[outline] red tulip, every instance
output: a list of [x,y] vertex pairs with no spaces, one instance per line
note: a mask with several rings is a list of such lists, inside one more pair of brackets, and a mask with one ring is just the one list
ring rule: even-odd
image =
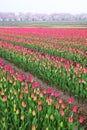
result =
[[69,122],[72,123],[73,121],[73,117],[71,115],[69,118]]
[[33,124],[32,126],[32,130],[36,130],[36,128]]
[[43,94],[46,94],[47,92],[47,90],[45,88],[43,91]]
[[54,90],[51,91],[51,96],[54,96]]
[[87,68],[84,68],[84,73],[87,73]]
[[41,111],[42,110],[42,106],[40,104],[38,107],[38,111]]
[[61,110],[60,112],[61,116],[64,116],[64,110]]
[[68,104],[72,104],[72,97],[70,97],[68,101]]
[[82,116],[80,116],[79,121],[81,123],[83,123],[84,119]]
[[47,90],[48,95],[49,94],[51,94],[51,89],[49,87]]
[[6,102],[7,100],[7,96],[3,96],[3,101]]
[[23,96],[24,95],[20,94],[20,99],[23,99]]
[[61,106],[63,110],[65,108],[65,104],[63,102]]
[[59,107],[59,106],[58,102],[56,102],[55,107],[57,110]]
[[51,98],[47,98],[46,101],[48,104],[49,105],[51,105],[52,101],[52,99]]
[[22,102],[22,105],[25,109],[26,107],[26,102]]
[[31,82],[31,75],[29,73],[27,77],[27,82]]
[[55,93],[55,97],[58,97],[59,96],[59,92],[57,90]]
[[73,112],[76,113],[77,111],[77,106],[74,106],[73,108]]
[[38,100],[38,105],[41,105],[42,103],[42,101],[40,100]]

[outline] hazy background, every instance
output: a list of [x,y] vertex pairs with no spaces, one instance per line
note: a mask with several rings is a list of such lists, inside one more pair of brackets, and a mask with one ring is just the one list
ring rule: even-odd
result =
[[84,27],[82,26],[87,27],[87,0],[0,0],[0,26],[31,26],[48,27],[59,27],[64,25],[65,26],[71,26],[75,25],[73,26]]
[[19,12],[23,12],[26,13],[24,12],[40,13],[44,13],[48,14],[55,13],[67,13],[76,14],[87,13],[87,0],[0,0],[0,12],[15,12],[15,13]]

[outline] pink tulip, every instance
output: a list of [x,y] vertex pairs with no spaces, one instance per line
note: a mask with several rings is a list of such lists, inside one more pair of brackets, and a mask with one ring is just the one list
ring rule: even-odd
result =
[[72,97],[70,97],[68,101],[68,104],[72,104]]
[[80,116],[79,121],[81,123],[83,123],[84,119],[82,116]]
[[3,101],[6,102],[7,100],[7,96],[3,96]]

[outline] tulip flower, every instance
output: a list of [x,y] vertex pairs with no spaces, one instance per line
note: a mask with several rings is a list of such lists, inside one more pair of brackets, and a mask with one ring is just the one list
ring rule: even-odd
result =
[[61,110],[60,112],[61,116],[64,116],[64,110]]
[[36,130],[36,129],[35,125],[32,125],[32,130]]
[[6,102],[7,100],[7,96],[3,96],[3,101]]
[[74,106],[73,108],[73,112],[76,113],[77,111],[77,106]]
[[57,110],[59,107],[59,106],[58,102],[56,102],[55,107]]
[[82,116],[80,116],[79,121],[81,123],[83,123],[84,119]]
[[72,97],[70,97],[68,101],[68,104],[72,104]]
[[23,99],[23,94],[20,94],[20,99]]
[[59,96],[59,92],[57,90],[55,93],[55,97],[58,97]]
[[41,105],[42,103],[42,101],[40,100],[38,100],[38,105]]
[[71,115],[69,118],[69,123],[72,123],[73,121],[73,117]]
[[26,102],[22,102],[22,105],[25,109],[26,107]]
[[24,120],[24,115],[21,115],[20,118],[22,120]]
[[42,106],[40,104],[38,107],[38,111],[41,111],[42,110]]

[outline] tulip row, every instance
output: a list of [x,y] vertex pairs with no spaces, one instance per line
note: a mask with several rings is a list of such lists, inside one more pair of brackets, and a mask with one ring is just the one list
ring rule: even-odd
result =
[[[62,43],[63,41],[60,42],[59,40],[58,43],[55,43],[55,37],[53,43],[50,42],[52,41],[48,42],[47,40],[44,42],[42,42],[41,39],[40,38],[36,37],[34,35],[36,34],[32,34],[33,36],[30,35],[30,34],[28,35],[27,33],[27,36],[23,35],[24,34],[26,33],[21,34],[20,33],[20,37],[18,34],[14,34],[15,31],[13,29],[13,34],[5,34],[7,33],[6,31],[4,35],[1,31],[0,38],[0,39],[8,42],[12,42],[14,44],[26,47],[34,50],[35,51],[43,52],[44,54],[44,52],[52,56],[52,55],[55,56],[64,57],[69,60],[73,60],[74,62],[78,62],[82,65],[83,63],[84,65],[86,61],[87,63],[87,55],[86,51],[83,50],[78,48],[77,50],[77,48],[72,45],[74,44],[69,43],[71,44],[65,44],[65,41],[64,44]],[[81,46],[81,49],[83,45],[84,45],[84,49],[85,47],[86,46],[83,44],[79,46]],[[41,38],[43,38],[42,40],[44,39],[42,36]],[[83,41],[85,40],[87,39],[83,39]],[[21,33],[20,30],[18,31]],[[29,33],[32,31],[30,29],[30,32]],[[62,29],[61,34],[63,31]],[[34,39],[33,37],[34,36],[35,37]],[[40,39],[41,40],[37,40],[39,39]],[[18,33],[17,31],[16,33]],[[81,34],[80,35],[81,37]],[[81,41],[82,43],[82,40]]]
[[[33,40],[31,43],[27,43],[23,44],[23,43],[17,41],[13,41],[7,40],[0,38],[1,40],[9,43],[10,42],[14,44],[15,45],[23,46],[24,47],[29,48],[36,52],[36,51],[46,53],[50,55],[51,56],[56,56],[54,57],[59,56],[61,58],[65,57],[67,60],[74,60],[72,61],[77,62],[81,64],[82,65],[86,63],[87,61],[87,53],[83,50],[76,49],[72,47],[68,46],[66,48],[65,44],[64,46],[57,45],[52,45],[50,46],[47,44],[48,45],[44,44],[45,45],[40,44],[40,43],[36,45],[36,44],[33,43]],[[56,49],[55,47],[56,46]]]
[[23,69],[26,70],[30,71],[31,73],[36,75],[47,82],[51,84],[54,84],[57,88],[59,87],[65,91],[68,91],[71,96],[72,94],[78,98],[79,99],[83,99],[87,100],[87,68],[83,67],[85,66],[80,66],[77,62],[76,66],[73,66],[74,62],[70,61],[67,61],[67,60],[63,58],[61,59],[58,57],[51,57],[48,55],[47,54],[43,55],[42,53],[38,52],[33,52],[32,50],[22,47],[11,44],[5,43],[1,41],[0,42],[0,56],[5,58],[11,62],[12,62]]
[[[16,40],[16,37],[19,42],[24,42],[24,40],[26,40],[26,41],[30,39],[31,40],[35,40],[41,42],[49,43],[50,42],[51,44],[56,43],[58,42],[67,44],[71,44],[71,46],[74,45],[79,47],[79,45],[83,45],[82,44],[87,47],[86,43],[87,41],[87,30],[85,29],[48,29],[44,28],[46,29],[34,28],[0,28],[0,37],[5,36],[6,38]],[[25,39],[23,39],[24,37]]]
[[33,78],[32,80],[30,73],[26,78],[24,74],[21,74],[17,72],[10,66],[4,63],[2,59],[0,59],[0,129],[3,130],[73,130],[75,129],[80,130],[84,130],[84,128],[82,127],[84,120],[84,119],[82,116],[78,115],[78,110],[77,106],[73,106],[72,103],[72,98],[70,97],[68,101],[68,102],[67,106],[62,99],[63,98],[59,98],[59,94],[58,91],[55,91],[49,88],[47,89],[42,89],[40,84],[39,82],[35,82]]

